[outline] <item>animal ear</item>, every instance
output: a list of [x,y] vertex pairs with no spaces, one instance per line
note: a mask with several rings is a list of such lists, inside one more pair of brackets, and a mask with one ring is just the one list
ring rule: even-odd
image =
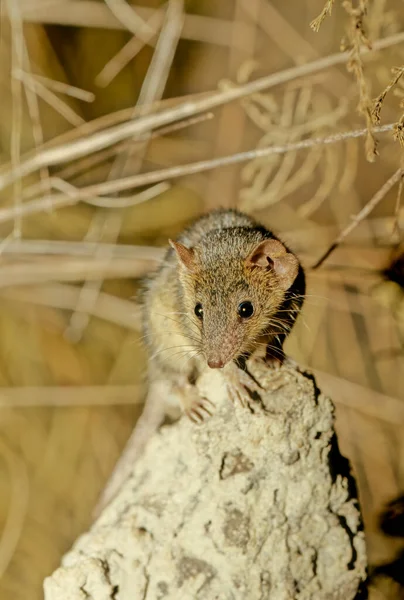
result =
[[193,248],[188,248],[182,244],[169,239],[169,243],[175,251],[178,259],[183,266],[187,269],[191,271],[195,270],[195,257]]
[[266,269],[272,269],[276,274],[283,291],[288,290],[293,283],[298,273],[299,267],[299,263],[296,257],[291,253],[287,251],[285,247],[280,241],[273,239],[267,239],[258,244],[246,259],[247,266],[254,267],[258,267]]

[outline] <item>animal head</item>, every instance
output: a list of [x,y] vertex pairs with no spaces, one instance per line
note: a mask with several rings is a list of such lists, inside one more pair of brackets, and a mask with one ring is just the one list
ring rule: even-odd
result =
[[298,259],[279,241],[272,238],[262,240],[262,235],[253,230],[231,228],[223,230],[213,231],[203,237],[198,244],[190,248],[178,242],[169,241],[177,256],[180,280],[184,293],[184,308],[189,317],[193,319],[200,332],[202,347],[208,365],[212,368],[221,368],[231,361],[253,351],[256,346],[259,336],[265,333],[280,333],[279,320],[275,317],[296,277],[299,269]]

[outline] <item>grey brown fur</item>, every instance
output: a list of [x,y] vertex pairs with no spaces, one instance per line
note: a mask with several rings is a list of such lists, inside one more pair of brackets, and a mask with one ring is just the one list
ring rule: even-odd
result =
[[[263,240],[279,238],[246,215],[233,210],[219,210],[202,217],[185,230],[177,241],[194,251],[195,270],[183,269],[175,249],[170,248],[159,271],[150,278],[143,299],[145,336],[150,352],[150,375],[152,379],[165,377],[183,382],[194,382],[207,366],[207,359],[220,357],[223,363],[236,362],[240,367],[249,355],[266,346],[266,358],[281,363],[283,359],[283,343],[293,326],[302,306],[305,290],[305,279],[303,269],[299,266],[296,278],[286,291],[281,289],[276,272],[269,265],[265,268],[251,268],[246,266],[246,259]],[[255,313],[251,319],[242,322],[237,313],[238,304],[246,300],[253,301]],[[204,314],[202,323],[195,315],[194,308],[197,303],[202,303]]]
[[[260,392],[260,387],[247,372],[245,362],[251,354],[264,357],[268,362],[281,364],[284,358],[283,342],[291,330],[303,304],[305,289],[304,272],[296,257],[269,231],[248,216],[233,210],[219,210],[202,217],[185,230],[168,251],[160,269],[149,278],[142,296],[144,332],[149,351],[149,389],[143,412],[103,493],[96,509],[96,514],[116,495],[136,459],[141,455],[147,441],[174,407],[181,408],[193,421],[202,422],[213,412],[214,407],[211,399],[201,397],[196,384],[208,366],[222,367],[221,374],[231,400],[245,406],[249,404],[251,392]],[[253,302],[254,314],[248,319],[241,319],[237,312],[240,303],[246,301]],[[203,306],[203,320],[197,318],[194,311],[197,303]]]

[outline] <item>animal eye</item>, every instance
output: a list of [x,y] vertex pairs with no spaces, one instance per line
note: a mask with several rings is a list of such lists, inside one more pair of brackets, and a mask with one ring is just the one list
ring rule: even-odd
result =
[[253,305],[251,302],[247,301],[241,303],[238,308],[238,313],[241,318],[245,319],[249,318],[253,315],[254,309]]
[[196,316],[200,319],[204,318],[203,317],[203,308],[201,303],[197,303],[194,310]]

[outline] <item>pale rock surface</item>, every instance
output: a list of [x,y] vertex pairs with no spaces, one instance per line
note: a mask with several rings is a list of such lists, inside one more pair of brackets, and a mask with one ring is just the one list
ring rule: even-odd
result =
[[333,404],[317,390],[311,377],[286,366],[275,372],[258,361],[250,364],[250,370],[264,389],[261,397],[251,401],[251,409],[231,405],[219,374],[211,371],[200,384],[204,394],[217,404],[216,413],[201,427],[184,418],[164,427],[152,438],[121,492],[86,534],[82,535],[62,561],[62,565],[44,584],[46,600],[268,600],[312,600],[365,598],[366,550],[354,484],[348,473],[348,464],[339,453],[333,425]]

